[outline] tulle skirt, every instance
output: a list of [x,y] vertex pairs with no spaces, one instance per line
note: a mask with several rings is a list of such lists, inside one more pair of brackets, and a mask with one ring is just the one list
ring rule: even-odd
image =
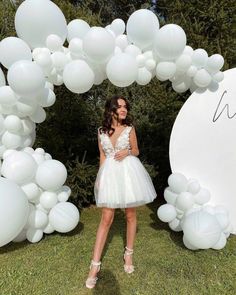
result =
[[151,179],[147,171],[140,161],[138,157],[130,155],[119,161],[116,160],[112,157],[107,157],[99,168],[94,187],[95,200],[98,207],[119,208],[124,208],[135,207],[152,202],[156,197],[157,195]]

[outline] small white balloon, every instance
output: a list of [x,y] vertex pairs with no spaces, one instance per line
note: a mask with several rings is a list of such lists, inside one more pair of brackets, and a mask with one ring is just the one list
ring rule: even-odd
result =
[[40,106],[38,106],[35,110],[30,116],[30,118],[33,122],[38,123],[43,123],[41,122],[45,121],[46,117],[46,113],[44,109]]
[[0,104],[8,106],[12,106],[16,104],[17,100],[17,97],[13,90],[12,90],[10,86],[3,86],[1,87],[0,88]]
[[198,68],[203,68],[206,64],[208,60],[208,56],[207,52],[203,49],[198,49],[194,50],[194,51],[192,55],[192,61],[193,65],[194,65]]
[[69,44],[69,47],[68,47],[70,51],[70,53],[76,56],[81,57],[83,54],[83,43],[82,39],[78,38],[75,38],[71,39],[71,40]]
[[210,83],[212,79],[210,74],[204,69],[199,69],[201,70],[198,70],[196,74],[194,76],[193,80],[195,84],[199,87],[207,87]]
[[117,46],[121,48],[121,50],[123,50],[124,51],[126,47],[127,47],[129,43],[127,37],[127,35],[123,34],[118,36],[117,36],[115,40],[116,47]]
[[208,72],[212,74],[216,73],[223,67],[224,63],[224,59],[222,55],[218,54],[215,54],[209,57],[205,68]]
[[20,118],[14,115],[9,115],[5,118],[4,122],[4,125],[6,129],[10,132],[18,134],[19,130],[20,131],[23,126],[21,121]]
[[0,63],[2,63],[4,67],[8,68],[7,69],[16,62],[20,60],[27,60],[31,61],[32,60],[32,56],[31,51],[28,45],[24,41],[19,38],[15,37],[7,37],[0,42]]
[[156,74],[157,78],[160,78],[163,82],[163,80],[167,80],[174,76],[174,75],[176,71],[176,64],[173,62],[161,62],[157,64],[156,70]]
[[176,63],[177,71],[182,72],[180,73],[185,73],[189,68],[190,67],[192,62],[192,58],[188,55],[187,54],[183,54],[177,58]]
[[45,228],[48,222],[48,218],[47,214],[43,212],[40,210],[33,210],[30,214],[28,219],[28,223],[30,227],[40,229]]
[[56,34],[52,34],[48,36],[46,40],[46,45],[48,49],[52,52],[58,51],[62,50],[63,42],[61,38],[57,35]]
[[181,192],[177,198],[176,203],[176,208],[180,209],[181,211],[185,211],[189,209],[193,206],[194,202],[194,198],[192,194],[188,192]]
[[191,194],[195,194],[199,192],[200,190],[200,185],[198,181],[194,179],[190,179],[188,182],[187,191],[191,193]]
[[168,183],[170,187],[170,189],[174,192],[178,194],[182,192],[182,191],[186,191],[188,183],[188,181],[186,177],[182,174],[178,173],[172,173],[168,178]]
[[68,232],[74,229],[77,225],[79,221],[79,217],[80,217],[78,209],[71,203],[65,202],[61,202],[52,208],[49,214],[49,221],[53,228],[57,231],[63,233]]
[[170,204],[164,204],[158,208],[157,213],[159,219],[164,222],[170,222],[176,218],[177,214],[177,213],[174,206]]
[[30,61],[29,61],[22,60],[15,63],[10,67],[7,75],[7,79],[10,87],[18,94],[24,96],[29,96],[38,92],[44,88],[45,84],[45,80],[43,72],[39,65]]
[[182,231],[182,226],[181,228],[180,220],[176,218],[170,222],[169,221],[169,225],[170,229],[171,229],[176,232],[178,232]]
[[2,144],[8,149],[15,149],[21,146],[22,141],[22,137],[20,135],[12,133],[8,131],[5,131],[2,137]]
[[176,200],[178,196],[178,194],[174,193],[175,192],[171,191],[170,187],[167,187],[164,191],[164,199],[165,199],[167,203],[174,205],[175,205]]
[[207,189],[201,188],[198,193],[195,194],[194,197],[196,203],[200,205],[202,205],[208,202],[209,201],[211,196],[209,191]]
[[29,228],[26,233],[27,240],[31,242],[32,243],[36,243],[40,241],[43,237],[43,231],[41,229]]
[[220,71],[216,73],[212,76],[212,77],[214,81],[219,82],[223,81],[224,77],[224,73]]
[[45,161],[41,164],[38,167],[35,178],[38,185],[44,189],[50,191],[58,190],[61,186],[65,183],[67,175],[67,171],[64,165],[60,162],[56,160],[49,160]]
[[136,46],[132,44],[128,45],[125,49],[124,52],[135,57],[136,57],[142,53],[140,49],[141,48],[139,48]]
[[121,19],[118,18],[114,20],[113,21],[110,26],[110,29],[114,32],[116,36],[118,36],[124,33],[125,29],[125,22]]
[[75,19],[70,22],[67,27],[68,29],[68,34],[67,38],[68,42],[72,42],[70,41],[74,38],[78,38],[83,39],[90,29],[90,27],[88,23],[83,20],[79,19]]
[[47,209],[51,209],[52,208],[56,205],[58,200],[57,199],[57,194],[54,192],[45,191],[41,194],[40,198],[40,202],[43,207]]
[[16,152],[12,153],[3,160],[1,172],[3,176],[11,180],[16,182],[18,184],[26,184],[30,182],[34,177],[36,172],[37,166],[36,162],[35,161],[32,156],[25,152],[21,151],[14,151]]
[[136,79],[138,74],[138,70],[137,63],[134,57],[124,53],[113,56],[110,60],[107,65],[106,70],[107,76],[110,81],[115,85],[119,87],[126,87],[132,84]]
[[47,225],[44,229],[43,232],[47,234],[50,234],[54,232],[55,230],[50,223],[49,221]]
[[39,197],[40,191],[38,187],[35,183],[31,182],[33,183],[24,184],[26,185],[21,186],[22,189],[26,195],[29,201],[35,200]]
[[156,35],[155,43],[154,47],[160,57],[166,60],[173,60],[180,56],[183,52],[185,48],[186,44],[186,36],[184,31],[180,26],[173,24],[167,24],[160,28]]

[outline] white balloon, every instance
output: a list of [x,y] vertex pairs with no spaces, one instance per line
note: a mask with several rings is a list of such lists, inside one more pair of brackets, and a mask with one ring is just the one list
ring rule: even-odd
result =
[[114,20],[113,21],[110,26],[110,29],[114,32],[116,36],[118,36],[124,33],[125,29],[125,22],[121,19],[118,18]]
[[183,242],[186,248],[190,249],[191,250],[197,250],[200,249],[196,247],[189,243],[189,242],[186,238],[184,234],[183,236]]
[[24,192],[26,195],[29,201],[36,200],[39,196],[40,191],[38,187],[35,183],[31,182],[31,183],[26,184],[22,186],[21,187]]
[[37,107],[37,105],[36,101],[24,99],[25,98],[19,98],[16,104],[16,107],[18,111],[19,116],[23,116],[24,117],[32,115],[35,111]]
[[174,75],[176,71],[176,64],[173,62],[161,62],[157,64],[156,71],[156,75],[158,79],[159,77],[162,81],[165,80],[169,79],[174,76]]
[[160,57],[166,60],[173,60],[180,56],[184,49],[186,45],[186,36],[184,31],[180,26],[173,24],[167,24],[162,27],[156,34],[155,43],[154,47]]
[[186,191],[188,182],[186,177],[183,175],[179,173],[172,173],[168,178],[168,183],[170,187],[170,189],[174,192],[178,194],[182,192],[182,191]]
[[106,62],[110,58],[114,51],[115,47],[115,40],[112,36],[106,29],[99,27],[92,27],[89,31],[85,36],[83,40],[83,50],[85,54],[86,54],[88,58],[99,63]]
[[26,61],[22,60],[23,61],[18,61],[12,65],[9,69],[7,76],[7,79],[10,87],[18,94],[24,96],[29,96],[38,92],[44,88],[45,84],[45,80],[44,75],[41,68],[37,64],[30,61]]
[[188,182],[187,191],[193,194],[195,194],[199,192],[200,190],[200,185],[198,181],[194,179],[190,179]]
[[124,52],[135,57],[136,57],[142,53],[140,49],[136,46],[132,44],[128,45],[125,49]]
[[33,210],[30,214],[28,219],[28,223],[30,227],[40,229],[45,228],[48,222],[48,218],[47,214],[40,210]]
[[200,205],[202,205],[208,202],[209,201],[211,196],[209,191],[207,189],[201,188],[199,192],[194,195],[195,202]]
[[224,248],[227,242],[227,241],[226,237],[224,233],[221,233],[220,239],[218,241],[215,245],[211,247],[212,249],[219,250]]
[[64,54],[66,53],[60,52],[54,52],[51,57],[53,62],[53,66],[57,69],[55,70],[61,71],[63,70],[65,66],[68,62],[68,59],[66,55]]
[[17,134],[12,133],[8,131],[5,131],[2,137],[2,144],[8,149],[15,149],[21,146],[22,140],[21,136]]
[[83,93],[88,91],[92,86],[93,85],[95,76],[92,70],[86,62],[82,60],[76,60],[67,64],[64,69],[63,74],[63,79],[66,87],[70,90],[75,93]]
[[209,73],[214,73],[212,74],[216,73],[223,67],[224,63],[224,58],[219,54],[215,54],[209,57],[205,68]]
[[52,52],[58,51],[62,50],[63,42],[61,38],[57,35],[56,34],[52,34],[48,36],[46,40],[46,45],[48,49]]
[[212,247],[217,243],[220,238],[221,234],[221,228],[215,216],[212,215],[204,211],[200,210],[200,211],[195,212],[186,216],[182,225],[183,231],[186,238],[189,242],[191,244],[196,247],[200,249],[207,249]]
[[174,75],[174,77],[172,77],[171,81],[173,78],[172,86],[175,91],[179,93],[182,93],[189,89],[189,88],[191,84],[191,78],[185,75],[180,76],[182,77],[176,77],[176,80]]
[[24,41],[19,38],[15,37],[7,37],[0,42],[0,63],[2,63],[8,70],[11,65],[20,60],[27,60],[31,61],[32,60],[32,56],[31,51],[28,45]]
[[47,225],[44,229],[43,232],[47,234],[50,234],[54,232],[55,230],[50,223],[49,221]]
[[35,175],[37,167],[37,165],[32,156],[25,152],[21,151],[16,151],[5,158],[2,164],[1,172],[3,176],[13,181],[14,181],[18,184],[25,184],[31,182]]
[[128,20],[127,25],[127,35],[129,40],[140,48],[144,49],[152,45],[154,41],[156,33],[158,32],[159,28],[159,23],[158,19],[155,14],[151,11],[146,9],[140,9],[131,14],[131,15]]
[[174,206],[170,204],[164,204],[158,208],[157,213],[159,219],[164,222],[170,222],[176,218],[177,214],[176,210]]
[[204,69],[201,69],[197,71],[197,72],[194,76],[193,80],[195,84],[199,87],[207,87],[210,83],[212,79],[210,74]]
[[181,72],[182,73],[186,72],[189,68],[191,66],[192,60],[190,56],[186,54],[183,54],[181,55],[177,58],[176,63],[177,71]]
[[29,209],[28,201],[26,196],[19,186],[15,183],[7,179],[1,177],[0,180],[0,247],[8,243],[18,236],[20,232],[21,232],[27,221]]
[[75,38],[71,39],[71,40],[69,44],[69,47],[68,47],[71,53],[72,54],[79,57],[82,57],[83,53],[83,43],[82,39],[78,38]]
[[13,90],[12,90],[10,86],[3,86],[1,87],[0,88],[0,104],[8,106],[12,106],[16,104],[17,100],[17,97]]
[[164,191],[164,199],[165,199],[167,203],[174,205],[175,205],[176,200],[178,196],[177,194],[171,191],[170,187],[167,187]]
[[47,209],[51,209],[52,208],[56,205],[58,201],[57,198],[57,194],[54,192],[45,191],[41,194],[40,198],[40,202],[43,207]]
[[18,134],[19,131],[21,130],[23,126],[21,121],[18,116],[13,115],[9,115],[5,118],[4,123],[4,125],[6,129],[10,132]]
[[27,240],[31,242],[32,243],[36,243],[40,241],[43,237],[43,231],[41,229],[29,228],[26,233]]
[[38,123],[43,123],[41,122],[45,121],[46,117],[46,113],[44,109],[40,106],[38,106],[34,112],[34,113],[30,115],[30,118],[33,122]]
[[79,221],[79,217],[80,217],[78,209],[71,203],[65,202],[60,202],[52,208],[49,214],[49,221],[53,228],[57,231],[63,233],[68,232],[74,229],[77,225]]
[[144,55],[142,54],[138,54],[136,57],[136,61],[139,68],[141,68],[145,66],[146,59]]
[[56,100],[56,96],[52,89],[45,88],[37,98],[37,102],[41,105],[40,106],[44,107],[48,107],[52,106],[55,102]]
[[58,189],[63,185],[66,180],[67,175],[67,171],[64,165],[60,162],[56,160],[47,160],[38,166],[38,167],[35,178],[38,185],[44,189],[49,191],[53,191]]
[[220,71],[216,73],[215,73],[212,78],[213,78],[213,80],[217,82],[221,82],[224,78],[224,73]]
[[117,46],[121,48],[121,50],[123,50],[124,51],[126,47],[127,47],[129,43],[127,37],[127,35],[123,34],[118,36],[117,36],[115,40],[116,47]]
[[178,232],[182,231],[182,226],[181,228],[180,220],[179,220],[176,218],[170,222],[169,223],[169,227],[174,231]]
[[185,211],[189,209],[193,206],[194,202],[194,198],[192,194],[188,192],[181,192],[177,198],[176,203],[176,207],[182,211]]
[[46,73],[51,71],[53,66],[53,65],[50,52],[40,52],[40,53],[36,55],[34,59],[35,61]]
[[6,84],[5,76],[1,68],[0,69],[0,87],[3,86],[7,85]]
[[198,68],[203,68],[206,64],[208,60],[208,56],[207,52],[203,49],[198,49],[194,50],[194,51],[192,55],[192,61],[193,65],[194,65]]
[[46,42],[47,37],[51,34],[55,34],[61,37],[63,44],[65,40],[67,35],[67,25],[66,20],[62,12],[56,4],[51,1],[45,0],[26,0],[19,6],[16,12],[15,19],[15,26],[17,34],[23,40],[30,45],[31,48],[44,47]]
[[186,45],[184,49],[183,54],[189,55],[191,57],[194,51],[192,47],[187,45]]
[[154,70],[156,66],[156,63],[154,59],[150,58],[151,59],[147,59],[145,62],[145,67],[150,71]]
[[150,82],[152,78],[152,74],[144,67],[138,69],[138,75],[136,81],[139,85],[146,85]]
[[197,67],[193,65],[191,66],[190,66],[186,73],[186,75],[190,77],[194,77],[194,76],[197,72]]
[[106,70],[107,76],[110,81],[115,85],[121,87],[126,87],[130,85],[136,80],[138,72],[138,69],[136,61],[134,57],[124,53],[113,56],[110,60],[107,65]]
[[86,34],[87,34],[90,29],[90,27],[88,23],[83,20],[79,19],[75,19],[70,22],[67,27],[68,29],[68,34],[67,38],[68,42],[72,42],[70,41],[74,38],[78,38],[83,39]]

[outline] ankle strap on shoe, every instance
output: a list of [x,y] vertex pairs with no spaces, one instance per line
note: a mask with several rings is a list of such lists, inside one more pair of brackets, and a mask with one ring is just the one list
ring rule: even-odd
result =
[[129,255],[133,254],[133,249],[131,249],[127,247],[125,247],[126,251],[125,251],[127,255],[131,254]]
[[91,264],[95,266],[100,266],[101,265],[101,261],[97,262],[96,262],[93,260],[91,260]]

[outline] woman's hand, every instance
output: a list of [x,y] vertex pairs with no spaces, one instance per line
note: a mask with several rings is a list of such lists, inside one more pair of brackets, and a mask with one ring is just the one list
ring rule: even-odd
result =
[[125,157],[129,155],[129,151],[128,149],[125,149],[121,150],[117,152],[116,153],[114,157],[114,159],[120,161],[124,159]]

